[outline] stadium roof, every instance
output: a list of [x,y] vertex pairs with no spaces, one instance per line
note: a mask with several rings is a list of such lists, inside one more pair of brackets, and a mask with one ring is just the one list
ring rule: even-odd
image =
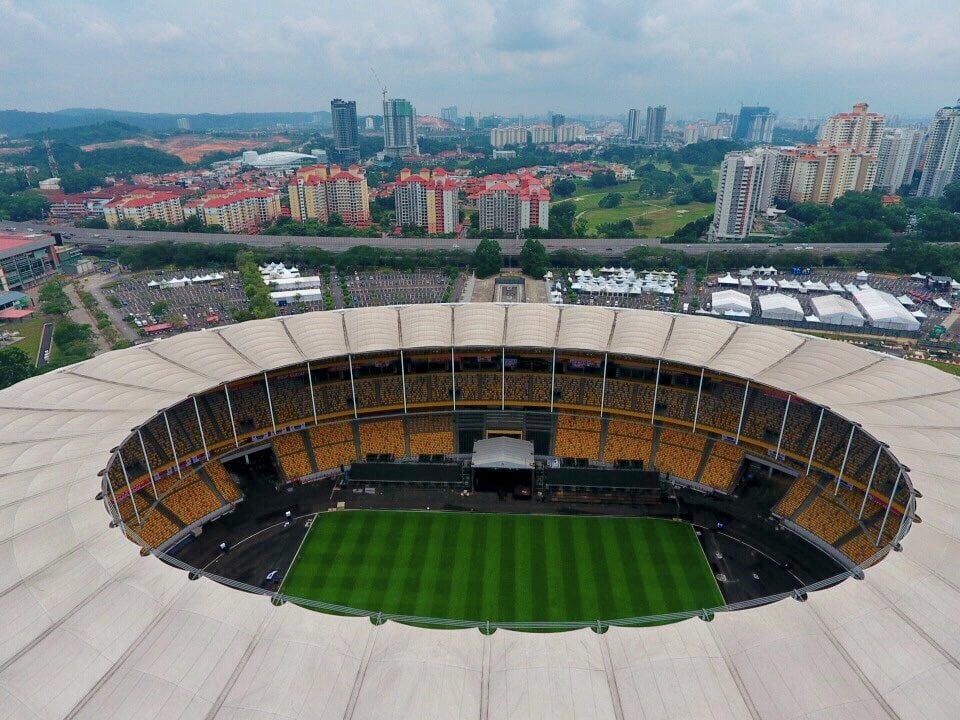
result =
[[[945,718],[960,715],[960,452],[960,379],[922,365],[847,344],[706,317],[599,308],[576,308],[577,330],[564,336],[566,308],[487,305],[438,305],[427,308],[375,308],[277,318],[187,334],[114,352],[27,380],[0,393],[0,701],[5,718],[85,717],[350,718],[659,718]],[[219,383],[310,359],[390,347],[427,347],[434,339],[467,348],[525,339],[529,344],[543,340],[685,362],[754,380],[829,406],[885,443],[910,472],[923,522],[913,526],[899,551],[867,570],[862,581],[849,580],[797,602],[788,599],[771,605],[655,627],[537,634],[507,631],[435,630],[318,613],[198,579],[151,557],[144,558],[109,520],[96,496],[110,451],[158,410]]]

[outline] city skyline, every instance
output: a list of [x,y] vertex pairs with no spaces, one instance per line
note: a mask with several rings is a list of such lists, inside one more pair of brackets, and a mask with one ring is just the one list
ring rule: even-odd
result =
[[[370,68],[375,68],[392,96],[408,98],[423,114],[439,115],[441,106],[457,105],[462,113],[544,113],[620,115],[629,107],[666,104],[672,117],[711,116],[717,110],[735,111],[741,103],[769,105],[781,118],[825,116],[859,98],[885,114],[928,116],[956,99],[960,52],[949,28],[960,25],[960,6],[937,0],[924,0],[907,14],[893,2],[813,3],[781,5],[743,0],[718,11],[697,0],[646,3],[642,8],[568,0],[554,8],[530,2],[420,3],[415,7],[329,7],[320,15],[307,3],[286,3],[280,9],[234,3],[227,14],[219,4],[166,3],[161,8],[112,2],[63,4],[1,0],[0,9],[0,104],[3,108],[42,111],[78,106],[175,113],[317,110],[336,97],[357,98],[359,115],[377,114],[380,87]],[[307,47],[327,71],[306,75],[291,73]],[[782,33],[782,28],[808,25],[810,33]],[[56,47],[56,52],[36,52],[39,47]]]

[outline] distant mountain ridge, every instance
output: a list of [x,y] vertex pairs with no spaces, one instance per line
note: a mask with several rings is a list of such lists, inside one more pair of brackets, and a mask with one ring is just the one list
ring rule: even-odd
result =
[[187,118],[192,131],[240,131],[260,129],[275,130],[277,125],[286,125],[312,127],[329,127],[330,121],[330,111],[300,112],[250,113],[214,114],[208,113],[195,114],[149,113],[104,109],[70,108],[51,112],[38,112],[15,110],[0,110],[0,133],[15,137],[44,133],[53,130],[107,123],[122,123],[147,131],[176,130],[178,118]]

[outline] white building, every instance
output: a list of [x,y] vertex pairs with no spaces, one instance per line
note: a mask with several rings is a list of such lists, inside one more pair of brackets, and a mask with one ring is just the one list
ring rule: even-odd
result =
[[885,130],[881,139],[878,154],[878,163],[875,187],[895,193],[901,186],[910,184],[919,162],[922,134],[920,130],[907,128]]
[[954,182],[960,181],[960,99],[954,107],[945,107],[937,111],[934,121],[929,131],[926,145],[925,164],[918,190],[918,196],[939,197],[942,193],[945,186]]
[[495,148],[502,148],[508,145],[522,145],[528,143],[528,131],[525,127],[519,126],[514,127],[494,128],[490,129],[490,143]]
[[854,299],[874,327],[904,331],[917,331],[921,323],[891,294],[871,288],[857,290],[852,293]]
[[776,163],[776,151],[768,148],[758,148],[753,150],[728,153],[722,162],[719,176],[714,218],[709,231],[711,240],[742,239],[749,235],[757,212],[764,212],[771,205]]
[[843,326],[862,327],[864,323],[864,317],[853,302],[835,294],[811,298],[811,304],[815,313],[822,323]]
[[832,146],[848,146],[857,151],[875,154],[878,152],[885,123],[885,117],[879,113],[869,112],[869,107],[867,103],[861,102],[854,105],[852,112],[839,113],[828,118],[821,129],[820,138],[820,144]]
[[761,310],[761,318],[766,319],[789,321],[802,321],[805,316],[802,308],[799,302],[796,298],[786,295],[777,293],[777,294],[760,295],[759,302]]
[[750,296],[741,292],[734,290],[724,290],[713,292],[711,298],[711,306],[713,311],[719,313],[738,317],[743,316],[748,316],[752,314],[752,304]]

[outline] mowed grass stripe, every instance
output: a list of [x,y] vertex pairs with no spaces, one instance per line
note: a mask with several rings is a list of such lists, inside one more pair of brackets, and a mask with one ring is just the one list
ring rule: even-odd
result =
[[581,517],[380,511],[326,513],[317,517],[283,588],[287,594],[374,611],[477,621],[588,621],[666,613],[721,604],[722,600],[692,526],[683,523],[643,518]]

